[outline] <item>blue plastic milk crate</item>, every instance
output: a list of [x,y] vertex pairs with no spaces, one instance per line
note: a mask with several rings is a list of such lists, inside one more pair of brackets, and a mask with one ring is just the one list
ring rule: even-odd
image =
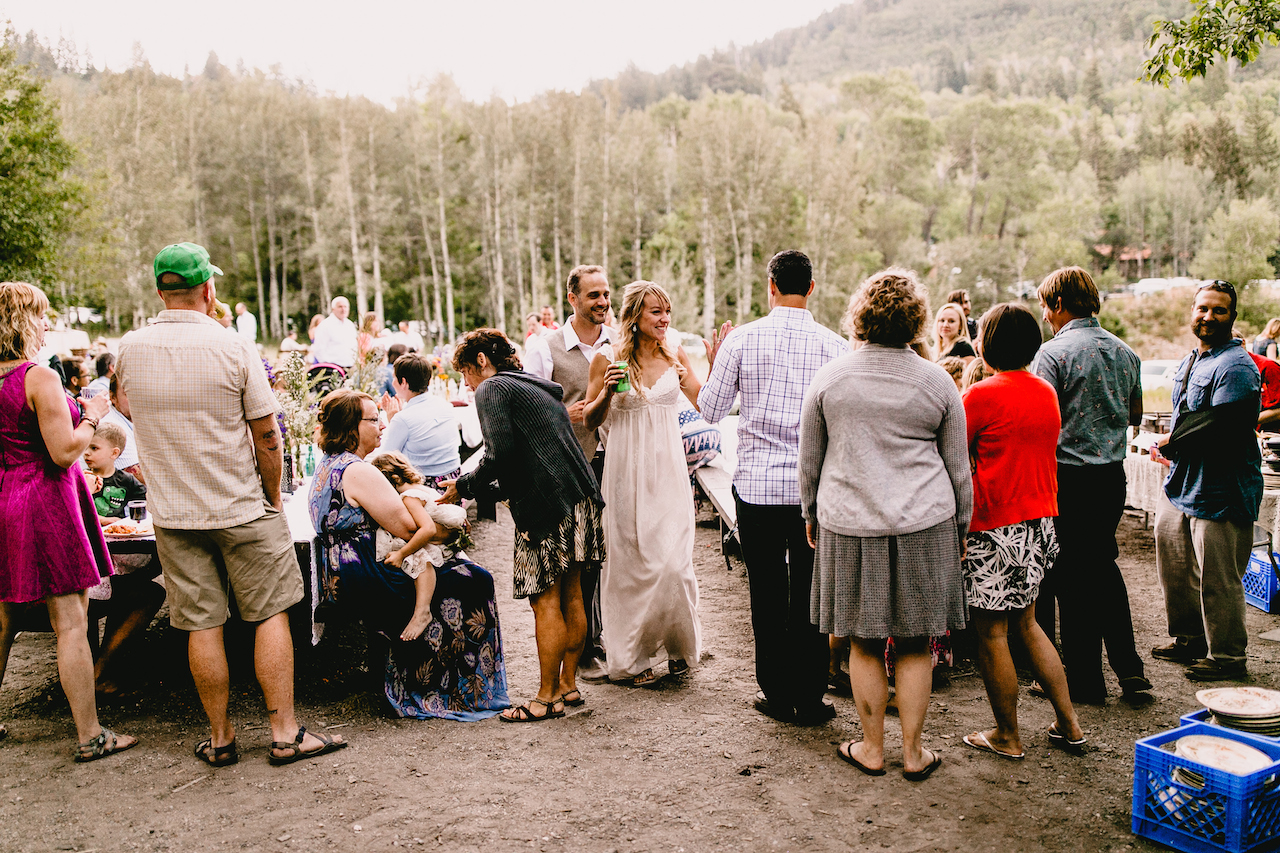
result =
[[[1134,788],[1132,810],[1132,832],[1188,853],[1261,853],[1280,849],[1280,745],[1221,727],[1195,723],[1139,740],[1135,745]],[[1194,734],[1216,736],[1241,742],[1267,753],[1274,763],[1246,777],[1231,774],[1175,755],[1172,751],[1178,738]],[[1173,771],[1181,766],[1205,778],[1204,786],[1197,788],[1173,777]]]
[[1270,562],[1262,555],[1252,552],[1243,580],[1246,602],[1267,613],[1273,613],[1280,610],[1280,585]]

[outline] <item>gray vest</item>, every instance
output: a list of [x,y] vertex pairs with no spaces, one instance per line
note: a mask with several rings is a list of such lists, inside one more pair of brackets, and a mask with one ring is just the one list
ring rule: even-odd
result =
[[[585,398],[588,385],[590,362],[579,347],[575,347],[570,351],[566,351],[563,327],[547,334],[545,340],[550,351],[553,365],[552,380],[562,386],[564,390],[563,403],[568,406]],[[595,455],[599,440],[596,429],[587,429],[583,423],[573,423],[572,427],[589,463]]]

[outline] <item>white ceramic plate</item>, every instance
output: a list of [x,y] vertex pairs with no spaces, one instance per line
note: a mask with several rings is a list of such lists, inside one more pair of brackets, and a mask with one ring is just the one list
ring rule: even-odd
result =
[[1229,739],[1205,735],[1189,735],[1179,739],[1176,744],[1175,754],[1188,760],[1240,776],[1248,775],[1271,765],[1273,761],[1267,754],[1253,747]]
[[1207,689],[1196,692],[1196,699],[1216,714],[1232,717],[1255,718],[1280,718],[1280,691],[1271,690],[1257,687],[1245,686]]

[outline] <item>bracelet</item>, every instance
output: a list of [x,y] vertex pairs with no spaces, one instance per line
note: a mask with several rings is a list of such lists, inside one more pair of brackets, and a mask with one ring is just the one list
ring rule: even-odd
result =
[[89,423],[95,430],[99,427],[100,419],[85,415],[81,420],[80,424]]

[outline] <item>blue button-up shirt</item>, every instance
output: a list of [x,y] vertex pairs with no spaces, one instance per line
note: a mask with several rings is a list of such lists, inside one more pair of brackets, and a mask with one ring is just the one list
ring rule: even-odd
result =
[[805,393],[818,369],[851,349],[842,337],[817,323],[807,309],[776,307],[765,317],[733,330],[723,342],[707,381],[699,395],[699,407],[705,420],[714,424],[728,414],[737,395],[741,394],[738,457],[733,483],[742,500],[757,505],[799,505],[798,462],[800,413]]
[[1032,364],[1032,371],[1053,386],[1058,395],[1061,423],[1057,453],[1058,463],[1075,466],[1106,464],[1123,461],[1127,449],[1126,435],[1131,405],[1141,397],[1140,359],[1123,341],[1102,328],[1096,318],[1078,318],[1066,323],[1051,340],[1042,345]]
[[[1250,436],[1239,448],[1239,453],[1208,462],[1197,454],[1181,454],[1173,461],[1164,485],[1166,495],[1176,508],[1187,515],[1208,520],[1225,520],[1248,525],[1257,520],[1263,488],[1260,451],[1257,442]],[[1194,352],[1185,357],[1177,368],[1172,397],[1174,416],[1172,426],[1176,427],[1181,415],[1181,404],[1185,397],[1187,412],[1198,411],[1252,397],[1257,399],[1260,392],[1260,373],[1241,343],[1234,340],[1198,356],[1184,387],[1184,379],[1188,360],[1198,355]]]
[[429,393],[423,393],[414,397],[405,404],[402,410],[391,419],[382,437],[381,446],[382,450],[402,453],[416,470],[424,476],[439,476],[453,472],[460,466],[459,446],[461,438],[458,418],[449,403]]

